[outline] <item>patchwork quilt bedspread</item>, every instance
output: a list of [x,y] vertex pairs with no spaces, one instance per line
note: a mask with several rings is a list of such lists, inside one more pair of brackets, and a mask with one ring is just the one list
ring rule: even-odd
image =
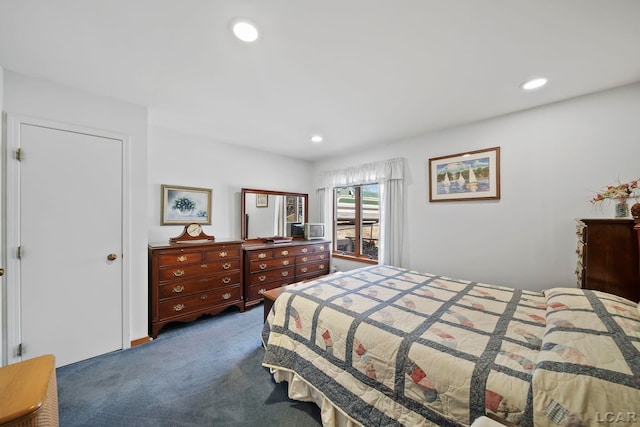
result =
[[321,393],[351,419],[364,425],[458,426],[468,425],[480,416],[491,413],[512,423],[525,426],[592,425],[601,420],[618,418],[616,425],[640,425],[640,315],[637,304],[611,295],[571,288],[560,288],[538,293],[481,283],[457,280],[390,266],[373,266],[323,277],[297,286],[282,294],[276,301],[263,330],[263,342],[266,350],[263,365],[272,369],[293,372]]

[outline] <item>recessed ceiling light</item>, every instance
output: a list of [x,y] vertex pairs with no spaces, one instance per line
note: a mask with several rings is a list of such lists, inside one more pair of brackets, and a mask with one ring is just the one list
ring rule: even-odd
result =
[[257,40],[259,35],[257,28],[254,24],[247,20],[243,19],[235,19],[232,24],[232,30],[235,36],[242,41],[249,43],[253,42]]
[[314,143],[319,143],[323,141],[323,137],[320,135],[316,134],[311,137],[311,141]]
[[522,89],[527,90],[532,90],[540,88],[547,84],[548,80],[546,78],[542,77],[543,78],[537,78],[529,80],[522,84]]

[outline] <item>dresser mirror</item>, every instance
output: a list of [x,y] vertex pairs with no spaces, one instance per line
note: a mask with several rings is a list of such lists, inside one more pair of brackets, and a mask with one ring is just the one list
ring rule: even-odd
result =
[[308,216],[308,194],[242,188],[241,193],[241,236],[242,240],[262,239],[274,236],[287,236],[287,225],[291,223],[304,223]]

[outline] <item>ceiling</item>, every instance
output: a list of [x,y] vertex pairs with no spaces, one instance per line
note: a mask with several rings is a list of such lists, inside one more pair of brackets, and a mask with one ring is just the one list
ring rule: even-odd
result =
[[[150,124],[208,137],[215,141],[241,145],[302,159],[313,160],[364,149],[453,126],[476,121],[630,83],[640,80],[640,0],[320,0],[0,0],[0,67],[149,107]],[[256,23],[261,34],[257,42],[248,45],[234,38],[229,29],[232,18],[245,17]],[[524,93],[518,85],[541,74],[551,80],[544,89]],[[315,132],[325,136],[320,145],[309,142]]]

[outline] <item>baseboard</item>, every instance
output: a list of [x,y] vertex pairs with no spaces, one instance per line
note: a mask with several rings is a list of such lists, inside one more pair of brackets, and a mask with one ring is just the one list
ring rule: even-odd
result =
[[134,340],[131,341],[131,347],[133,347],[144,344],[151,341],[151,339],[149,336],[145,336],[147,337],[144,337]]

